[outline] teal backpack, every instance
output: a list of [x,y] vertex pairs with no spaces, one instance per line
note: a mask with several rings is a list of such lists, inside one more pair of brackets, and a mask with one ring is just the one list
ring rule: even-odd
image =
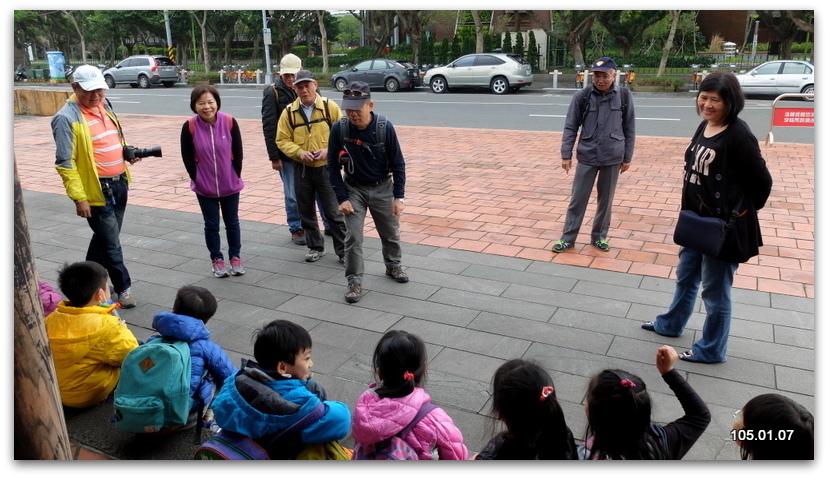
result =
[[136,433],[151,433],[172,431],[187,424],[189,414],[195,401],[190,396],[191,355],[188,343],[184,341],[158,338],[141,345],[129,353],[122,364],[120,379],[114,393],[114,403],[115,413],[113,420],[119,430]]

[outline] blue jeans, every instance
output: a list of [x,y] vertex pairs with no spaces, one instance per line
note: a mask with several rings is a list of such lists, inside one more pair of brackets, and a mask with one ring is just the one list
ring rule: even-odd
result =
[[[294,183],[294,170],[296,166],[296,161],[282,161],[283,169],[279,172],[283,185],[283,189],[285,200],[285,208],[287,221],[290,232],[293,233],[302,228],[301,222],[299,214]],[[317,196],[317,206],[320,212],[325,229],[330,229],[329,225],[319,198]]]
[[240,224],[238,215],[239,199],[240,193],[218,198],[212,198],[196,194],[203,215],[205,240],[211,259],[222,259],[220,231],[220,216],[223,217],[227,237],[229,258],[240,257],[241,241]]
[[732,306],[730,294],[734,276],[739,264],[722,261],[689,248],[682,247],[679,253],[679,264],[677,268],[676,287],[673,300],[668,312],[657,316],[654,326],[656,332],[662,335],[676,337],[681,335],[693,312],[700,284],[702,285],[702,298],[706,312],[706,316],[702,331],[702,338],[693,345],[692,352],[695,358],[703,362],[714,363],[726,361],[727,342],[729,334]]
[[[128,271],[123,262],[123,255],[119,236],[128,199],[128,189],[127,182],[124,175],[120,180],[100,179],[105,194],[106,204],[102,206],[91,206],[91,217],[86,219],[93,232],[87,251],[86,260],[96,262],[104,266],[108,273],[115,292],[119,294],[131,287],[131,279]],[[107,189],[112,192],[111,197],[106,194]]]

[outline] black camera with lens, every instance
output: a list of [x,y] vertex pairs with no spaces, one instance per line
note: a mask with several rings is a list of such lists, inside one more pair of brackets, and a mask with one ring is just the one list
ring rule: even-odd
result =
[[158,157],[162,157],[162,151],[160,146],[149,148],[137,148],[131,145],[125,145],[123,148],[123,156],[125,161],[132,162],[138,158],[145,158],[151,156]]

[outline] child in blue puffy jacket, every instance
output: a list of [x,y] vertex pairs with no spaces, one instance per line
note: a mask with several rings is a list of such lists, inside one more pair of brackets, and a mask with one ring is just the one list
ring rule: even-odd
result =
[[[224,350],[217,344],[210,340],[210,333],[206,327],[208,320],[213,317],[217,309],[217,300],[206,288],[190,285],[181,287],[177,293],[172,312],[161,312],[154,317],[152,326],[162,337],[185,341],[188,343],[191,355],[190,395],[194,400],[187,428],[195,422],[200,404],[205,410],[212,402],[215,390],[220,389],[225,381],[238,371]],[[205,422],[210,420],[209,411],[205,417]],[[160,337],[154,334],[147,341]]]
[[242,370],[232,379],[227,381],[213,402],[213,410],[217,424],[224,430],[244,435],[258,441],[265,446],[261,438],[283,431],[303,418],[322,405],[324,411],[317,420],[304,423],[299,436],[301,440],[279,445],[280,449],[267,449],[271,459],[291,459],[301,450],[303,443],[327,443],[345,438],[350,430],[351,418],[348,406],[341,402],[326,400],[326,392],[320,384],[311,378],[312,358],[312,340],[307,330],[293,322],[277,319],[255,333],[254,361],[243,361]]

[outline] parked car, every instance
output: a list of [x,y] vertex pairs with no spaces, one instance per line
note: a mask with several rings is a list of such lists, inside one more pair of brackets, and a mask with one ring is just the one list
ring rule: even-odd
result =
[[745,94],[760,95],[771,95],[776,96],[786,93],[814,93],[814,66],[811,62],[790,60],[777,60],[763,63],[743,73],[736,75]]
[[383,58],[362,61],[350,69],[341,71],[333,75],[331,79],[331,86],[340,91],[344,90],[347,84],[352,81],[362,81],[375,88],[384,88],[391,93],[400,89],[412,89],[423,84],[419,69],[414,65],[408,62]]
[[490,89],[493,94],[504,94],[531,85],[533,81],[531,66],[519,55],[499,53],[466,54],[446,66],[433,68],[427,71],[423,79],[424,83],[430,86],[433,93],[444,93],[454,87],[480,87]]
[[154,84],[162,84],[166,87],[172,87],[178,80],[178,68],[174,61],[162,55],[133,55],[121,61],[116,66],[103,71],[105,80],[109,88],[113,88],[118,84],[128,84],[134,88],[148,88]]

